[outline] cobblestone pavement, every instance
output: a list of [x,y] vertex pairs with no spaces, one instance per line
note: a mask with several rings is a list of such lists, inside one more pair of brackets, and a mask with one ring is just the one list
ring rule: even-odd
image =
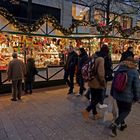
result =
[[[48,88],[39,90],[35,90],[35,92],[31,95],[27,95],[23,96],[21,101],[14,102],[10,101],[10,95],[4,95],[0,96],[0,140],[113,140],[111,139],[118,140],[140,140],[140,104],[135,104],[132,109],[132,111],[127,120],[128,128],[123,132],[118,131],[118,135],[115,139],[109,136],[110,131],[106,123],[101,120],[95,121],[93,120],[89,123],[84,122],[81,114],[81,110],[87,106],[88,102],[84,97],[77,97],[73,95],[67,95],[67,90],[66,86],[54,88]],[[99,110],[103,115],[104,110]]]

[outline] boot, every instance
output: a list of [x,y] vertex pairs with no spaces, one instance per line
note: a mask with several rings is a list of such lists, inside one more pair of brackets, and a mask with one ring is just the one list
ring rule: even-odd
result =
[[81,112],[83,116],[84,120],[88,122],[89,120],[89,113],[86,109],[82,111]]
[[127,124],[123,123],[122,125],[121,123],[120,130],[121,131],[122,131],[127,128]]
[[95,116],[94,114],[93,120],[97,120],[102,118],[102,117],[98,112]]
[[114,123],[113,122],[111,130],[111,134],[109,134],[113,137],[117,136],[117,125]]

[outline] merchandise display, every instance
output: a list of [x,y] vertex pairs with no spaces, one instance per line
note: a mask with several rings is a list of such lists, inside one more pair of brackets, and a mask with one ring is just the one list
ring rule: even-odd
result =
[[31,57],[35,59],[35,63],[37,68],[45,68],[48,66],[54,66],[64,65],[67,55],[67,48],[71,42],[75,49],[75,50],[80,47],[84,47],[88,54],[91,55],[100,50],[100,46],[101,42],[104,43],[108,44],[108,45],[110,49],[110,54],[112,58],[113,61],[120,60],[121,54],[123,52],[131,45],[134,49],[135,58],[138,59],[140,56],[140,41],[136,40],[112,38],[101,39],[101,38],[72,38],[61,38],[51,37],[39,36],[31,35],[33,36],[24,35],[16,34],[18,35],[12,34],[0,33],[0,70],[6,70],[9,62],[12,58],[12,56],[11,58],[13,52],[17,52],[18,54],[19,59],[26,61],[28,57]]
[[23,59],[21,60],[25,61],[25,56],[27,60],[28,57],[31,57],[35,59],[35,63],[38,68],[43,68],[48,66],[49,65],[57,65],[64,64],[63,59],[64,59],[65,47],[65,45],[66,47],[68,42],[67,39],[51,38],[44,37],[38,36],[30,36],[20,35],[4,34],[0,34],[0,69],[6,69],[7,66],[12,57],[11,57],[13,52],[17,52],[18,54],[19,59]]
[[13,35],[1,34],[0,35],[0,70],[5,70],[7,67],[9,61],[12,60],[12,53],[14,52],[18,52],[18,56],[20,60],[21,59],[23,60],[24,58],[22,54],[23,54],[23,49],[21,46],[20,48],[18,47],[22,45],[19,44],[21,39],[20,36]]
[[125,51],[126,51],[128,47],[133,47],[134,52],[135,60],[139,60],[138,59],[140,56],[140,41],[136,40],[125,39],[113,38],[106,38],[108,39],[103,39],[102,42],[107,44],[108,45],[110,49],[110,53],[111,55],[112,61],[119,61],[121,57],[121,54]]

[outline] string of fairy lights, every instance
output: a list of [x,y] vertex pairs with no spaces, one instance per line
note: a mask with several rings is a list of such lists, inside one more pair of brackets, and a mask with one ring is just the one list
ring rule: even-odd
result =
[[24,32],[25,33],[29,33],[38,31],[45,22],[50,22],[54,28],[58,30],[63,33],[63,34],[67,36],[72,34],[75,28],[79,26],[83,26],[96,27],[97,29],[97,31],[99,31],[101,35],[105,35],[105,36],[109,34],[115,27],[118,31],[124,38],[133,35],[136,31],[140,30],[140,27],[138,26],[132,27],[134,28],[125,29],[124,30],[120,23],[121,22],[116,21],[112,22],[112,24],[107,26],[105,25],[106,24],[102,25],[98,23],[91,22],[85,21],[80,21],[76,20],[69,28],[66,28],[59,24],[57,20],[53,17],[50,15],[45,15],[38,20],[34,23],[29,26],[21,23],[17,20],[16,20],[12,14],[8,12],[8,10],[2,7],[0,7],[0,15],[1,15],[7,19],[12,25],[20,31]]

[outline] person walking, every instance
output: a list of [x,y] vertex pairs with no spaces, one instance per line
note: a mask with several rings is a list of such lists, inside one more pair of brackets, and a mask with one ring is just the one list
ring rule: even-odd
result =
[[74,50],[72,45],[71,44],[68,48],[68,55],[64,69],[64,79],[66,83],[69,87],[68,95],[69,94],[73,94],[74,84],[74,76],[76,68],[78,61],[78,56]]
[[94,67],[95,73],[95,77],[90,81],[88,81],[88,86],[90,87],[91,97],[91,101],[88,107],[82,111],[82,114],[85,121],[89,121],[89,113],[92,109],[93,116],[93,119],[100,119],[101,117],[99,113],[98,113],[96,109],[96,105],[100,102],[101,102],[102,98],[102,93],[106,86],[105,75],[104,59],[103,57],[99,56],[93,59],[95,59]]
[[24,61],[19,60],[18,57],[17,53],[15,52],[12,54],[13,60],[10,61],[8,65],[7,74],[9,82],[11,79],[12,81],[12,96],[11,100],[14,101],[21,100],[22,86],[22,79],[24,79],[25,73],[25,66],[23,62]]
[[[125,87],[123,91],[121,92],[117,91],[115,88],[114,80],[113,79],[111,90],[111,95],[112,95],[114,99],[116,99],[117,104],[118,108],[118,116],[112,125],[111,132],[111,136],[115,137],[116,135],[117,137],[117,129],[120,124],[120,130],[123,131],[126,127],[127,129],[127,123],[126,125],[125,120],[129,114],[131,110],[132,106],[133,103],[138,101],[140,97],[140,83],[139,74],[136,68],[137,67],[134,61],[134,58],[132,57],[126,57],[128,58],[121,62],[119,67],[117,71],[116,70],[116,74],[120,71],[125,71],[127,74],[127,82]],[[115,80],[115,77],[114,78]]]
[[32,83],[34,82],[35,78],[35,76],[38,72],[35,66],[35,62],[33,58],[28,58],[27,61],[26,68],[25,83],[25,94],[27,94],[29,90],[30,95],[31,93],[32,95]]
[[134,57],[133,51],[133,47],[128,47],[126,51],[122,53],[122,55],[120,61],[120,62],[123,61],[128,57]]
[[82,76],[81,70],[83,65],[89,60],[87,53],[84,48],[79,48],[78,55],[79,53],[78,60],[78,67],[76,76],[77,82],[79,86],[79,93],[76,95],[79,96],[83,95],[84,90],[86,90],[86,88],[84,86],[84,80]]
[[[104,64],[105,72],[105,76],[106,84],[108,81],[112,81],[113,79],[113,73],[112,66],[112,62],[111,58],[109,54],[109,47],[105,44],[103,44],[100,50],[101,51],[96,53],[98,54],[96,54],[99,58],[99,56],[104,58]],[[108,107],[107,106],[107,104],[104,104],[104,101],[105,97],[108,97],[108,95],[106,95],[106,87],[104,91],[103,89],[102,95],[102,99],[100,103],[99,102],[99,107],[100,109]]]

